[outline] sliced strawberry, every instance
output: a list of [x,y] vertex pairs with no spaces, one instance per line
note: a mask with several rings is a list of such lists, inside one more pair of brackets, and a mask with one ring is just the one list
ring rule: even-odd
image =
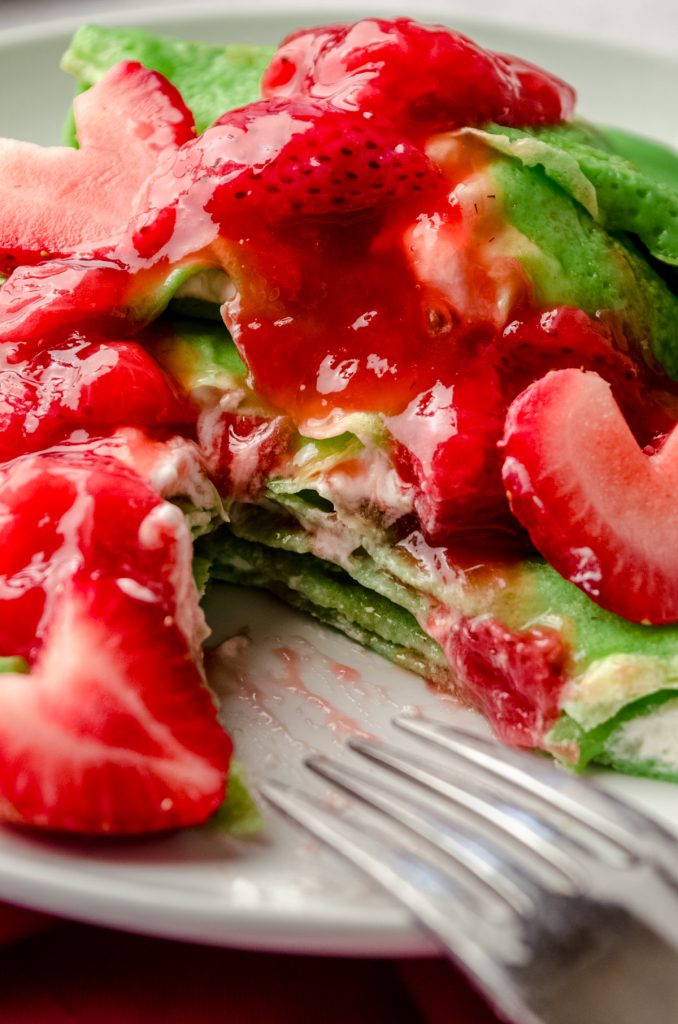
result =
[[215,422],[213,410],[209,410],[199,419],[198,434],[212,476],[221,492],[240,500],[253,500],[259,497],[267,480],[275,471],[274,467],[286,449],[294,429],[292,422],[285,416],[266,417],[228,412],[222,413]]
[[86,834],[132,834],[159,831],[203,822],[222,802],[232,744],[217,722],[215,709],[176,623],[153,593],[129,580],[80,571],[64,584],[46,632],[44,644],[30,675],[3,675],[0,691],[0,819],[39,827]]
[[227,114],[193,142],[183,147],[171,165],[165,165],[139,196],[134,239],[137,252],[147,258],[162,251],[172,259],[181,258],[187,250],[180,247],[189,239],[194,250],[213,241],[216,233],[211,220],[205,220],[205,210],[218,224],[223,237],[237,239],[280,222],[320,216],[339,220],[387,202],[393,203],[416,195],[440,180],[440,172],[421,150],[405,140],[392,124],[383,118],[367,118],[358,112],[339,112],[309,101],[263,100]]
[[676,495],[678,491],[678,429],[674,428],[657,454],[648,455],[640,448],[613,397],[609,386],[598,374],[571,369],[549,373],[522,393],[509,408],[505,426],[503,478],[513,513],[528,530],[536,547],[561,575],[577,585],[598,604],[632,621],[660,624],[678,621],[678,547],[675,540]]
[[389,21],[374,18],[349,25],[326,26],[298,32],[284,39],[261,80],[264,96],[307,97],[323,101],[343,110],[358,110],[384,114],[417,136],[493,121],[508,125],[537,124],[560,121],[571,116],[575,97],[572,88],[549,73],[518,59],[489,52],[462,35],[441,26],[421,25],[405,17]]
[[123,334],[130,290],[130,273],[118,264],[104,260],[57,259],[45,262],[37,266],[24,266],[17,269],[0,289],[0,342],[4,347],[5,359],[18,360],[27,358],[41,348],[48,347],[55,334],[66,332],[84,324],[101,329],[116,322],[118,335]]
[[[406,141],[390,122],[380,117],[367,117],[359,112],[329,110],[318,104],[298,101],[264,100],[245,109],[243,143],[249,151],[245,156],[246,174],[221,189],[215,199],[219,207],[233,199],[249,207],[248,216],[260,209],[273,220],[295,219],[301,216],[329,216],[340,218],[363,211],[383,202],[394,203],[413,196],[440,180],[440,172],[419,148]],[[266,154],[266,135],[274,121],[294,122],[296,131],[275,153]],[[217,124],[230,126],[231,115],[225,115]]]
[[0,547],[0,598],[3,604],[0,619],[0,654],[20,654],[33,662],[40,649],[59,593],[68,577],[82,568],[108,576],[128,578],[135,585],[153,593],[176,618],[183,609],[175,609],[180,569],[190,576],[190,540],[180,510],[164,502],[139,476],[114,458],[88,454],[51,454],[30,455],[0,467],[0,515],[3,526],[3,543]]
[[659,433],[670,429],[678,416],[678,390],[672,381],[652,373],[649,368],[631,357],[629,343],[623,338],[616,338],[611,326],[601,320],[592,318],[580,309],[563,306],[544,312],[531,314],[521,320],[514,320],[505,329],[496,344],[497,364],[504,380],[507,397],[511,399],[550,370],[576,368],[595,371],[612,385],[612,390],[637,438],[644,445]]
[[28,358],[37,351],[60,341],[78,327],[113,339],[136,334],[164,310],[176,286],[172,284],[172,267],[146,266],[139,262],[132,266],[110,253],[110,258],[83,259],[69,258],[49,260],[35,266],[20,266],[0,289],[0,345],[4,346],[4,358],[11,361]]
[[215,487],[208,475],[207,461],[204,452],[195,440],[178,434],[168,435],[167,431],[151,431],[134,427],[119,427],[109,434],[89,434],[82,430],[76,431],[67,439],[46,449],[43,454],[73,457],[84,455],[88,458],[103,456],[106,460],[115,459],[134,472],[158,495],[169,500],[177,498],[189,500],[193,507],[190,512],[202,510],[216,516],[219,512],[219,501]]
[[17,264],[35,262],[51,255],[63,255],[88,249],[95,243],[121,232],[130,220],[133,200],[143,182],[155,171],[162,154],[175,151],[195,134],[193,119],[177,90],[162,76],[130,61],[115,66],[91,89],[81,94],[74,103],[80,150],[63,147],[44,148],[34,144],[5,139],[0,140],[0,270],[12,270]]
[[558,717],[561,692],[566,679],[567,649],[562,636],[554,630],[543,627],[516,632],[495,619],[486,617],[466,617],[447,630],[443,642],[444,649],[463,686],[462,697],[488,719],[501,739],[513,745],[535,747]]
[[23,654],[32,668],[28,676],[4,675],[0,698],[0,818],[53,829],[96,834],[149,832],[201,822],[222,800],[231,744],[219,726],[199,665],[204,623],[191,573],[191,541],[181,510],[161,500],[137,474],[103,453],[76,454],[63,452],[22,457],[0,468],[0,513],[3,525],[3,544],[0,548],[0,650]]
[[161,369],[140,346],[132,342],[88,341],[76,334],[68,341],[38,354],[25,362],[0,368],[0,461],[6,461],[30,451],[37,451],[65,438],[75,429],[108,431],[118,425],[145,426],[152,429],[194,425],[197,414],[187,396],[181,397]]
[[454,373],[414,399],[402,413],[387,420],[387,427],[396,444],[396,458],[400,473],[405,480],[416,484],[415,508],[427,540],[432,544],[444,543],[454,530],[490,525],[507,516],[497,446],[501,434],[505,404],[498,376],[485,359],[465,360],[463,372]]

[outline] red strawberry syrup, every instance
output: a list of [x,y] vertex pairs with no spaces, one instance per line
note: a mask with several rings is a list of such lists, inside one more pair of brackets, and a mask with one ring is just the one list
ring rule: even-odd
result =
[[[275,414],[271,422],[225,416],[209,457],[221,485],[252,499],[287,443],[287,422],[322,435],[321,421],[343,411],[380,415],[397,470],[415,492],[414,512],[426,542],[444,549],[470,529],[506,539],[514,546],[524,541],[505,500],[497,450],[507,406],[550,363],[557,326],[557,365],[588,365],[608,374],[620,397],[638,418],[640,372],[611,331],[578,312],[539,310],[521,268],[491,247],[503,220],[497,195],[482,189],[464,202],[459,185],[483,183],[483,156],[477,150],[440,162],[441,147],[430,138],[464,125],[553,123],[570,117],[575,96],[567,85],[523,61],[487,52],[455,32],[406,20],[373,20],[298,33],[282,44],[262,82],[265,99],[225,115],[201,136],[168,153],[137,195],[127,232],[98,250],[96,259],[57,260],[17,270],[0,292],[0,338],[6,360],[28,365],[21,388],[44,388],[53,416],[56,398],[35,355],[69,337],[74,325],[96,331],[97,340],[135,336],[163,307],[162,282],[187,263],[224,269],[234,288],[221,310],[258,394]],[[566,660],[560,639],[544,630],[515,634],[493,621],[468,618],[451,623],[442,643],[475,702],[510,742],[534,742],[554,720]],[[669,427],[671,400],[663,397],[648,420],[634,427],[648,441]],[[40,520],[29,520],[48,566],[57,549],[53,530],[42,540]],[[173,419],[172,402],[155,380],[156,423]],[[55,516],[72,481],[52,469]],[[27,621],[34,622],[43,605],[26,583]],[[97,418],[110,420],[110,398],[103,387],[86,392],[108,409]],[[41,574],[26,556],[23,581]],[[83,422],[98,416],[77,399]],[[31,649],[28,635],[7,653]],[[129,422],[139,422],[132,403],[126,414]]]

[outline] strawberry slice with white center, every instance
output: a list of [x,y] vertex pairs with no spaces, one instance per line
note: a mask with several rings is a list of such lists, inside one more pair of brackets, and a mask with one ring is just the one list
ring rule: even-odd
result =
[[43,827],[89,833],[134,833],[155,831],[200,822],[222,801],[231,745],[217,721],[212,699],[203,685],[200,645],[206,631],[191,573],[192,546],[184,517],[178,508],[160,499],[136,474],[115,459],[95,454],[46,453],[20,458],[0,469],[0,519],[4,531],[0,554],[0,652],[25,656],[31,668],[29,675],[4,675],[0,684],[0,818]]
[[610,385],[595,373],[569,369],[551,372],[524,391],[510,406],[505,425],[503,477],[513,513],[529,532],[535,546],[562,576],[574,583],[601,606],[625,618],[648,624],[664,624],[678,621],[678,546],[674,532],[678,505],[678,426],[672,429],[659,451],[650,455],[640,448],[612,395]]
[[11,271],[17,264],[37,262],[49,255],[63,255],[86,249],[91,245],[123,231],[131,216],[133,201],[141,185],[157,167],[162,154],[175,151],[196,134],[193,118],[178,92],[163,76],[134,62],[124,62],[111,69],[96,85],[76,98],[74,108],[80,148],[60,147],[45,148],[32,143],[1,138],[0,142],[0,270]]
[[136,834],[202,823],[222,802],[232,744],[217,722],[215,709],[186,643],[166,609],[149,591],[122,580],[81,573],[68,582],[60,596],[41,653],[29,675],[4,675],[0,681],[0,819],[38,827],[87,834]]
[[190,577],[191,540],[180,510],[164,501],[134,472],[115,458],[79,452],[29,455],[7,464],[0,469],[0,518],[3,540],[0,546],[0,654],[19,654],[31,661],[37,656],[52,617],[53,608],[67,579],[81,570],[127,579],[153,593],[175,619],[186,609],[177,606],[178,577]]

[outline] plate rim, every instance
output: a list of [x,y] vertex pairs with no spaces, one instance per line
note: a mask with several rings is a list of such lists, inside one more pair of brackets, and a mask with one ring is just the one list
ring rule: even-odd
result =
[[[625,44],[603,39],[591,39],[572,30],[553,32],[500,16],[470,16],[453,11],[445,0],[425,0],[425,18],[438,17],[451,21],[465,33],[472,35],[474,31],[490,29],[517,33],[533,42],[560,40],[567,46],[576,46],[592,52],[602,49],[611,54],[648,58],[678,69],[678,57],[642,44]],[[291,17],[298,11],[301,15],[319,13],[316,24],[326,24],[349,17],[387,17],[412,16],[411,4],[398,0],[372,0],[372,15],[366,15],[363,0],[330,1],[332,6],[323,4],[320,13],[315,5],[323,0],[291,0],[283,6],[271,0],[254,8],[245,0],[229,0],[227,10],[208,0],[199,0],[191,5],[191,18],[196,18],[196,25],[209,17],[228,18],[245,16],[261,22],[272,17]],[[65,33],[73,33],[80,25],[96,23],[108,26],[121,25],[135,27],[146,22],[162,20],[166,24],[185,22],[187,17],[185,8],[174,1],[161,11],[156,4],[120,10],[110,7],[91,13],[85,12],[46,19],[41,22],[0,28],[0,47],[57,37]]]
[[[301,915],[291,907],[255,905],[226,907],[207,892],[173,890],[175,902],[168,907],[162,900],[168,889],[144,886],[143,881],[107,876],[105,887],[96,872],[78,872],[78,857],[71,862],[56,861],[46,873],[42,857],[24,859],[0,848],[0,898],[47,913],[148,934],[222,946],[282,952],[364,956],[428,956],[436,953],[436,947],[404,909],[392,902],[363,907],[358,904],[324,906],[307,901]],[[79,25],[93,21],[102,25],[158,23],[164,26],[187,25],[189,16],[199,38],[201,24],[210,19],[228,20],[244,16],[259,24],[272,17],[303,18],[314,15],[313,4],[292,0],[284,6],[268,2],[253,9],[245,0],[230,0],[227,9],[202,1],[191,5],[190,17],[185,8],[175,5],[161,10],[156,6],[70,15],[33,24],[0,28],[0,50],[69,36]],[[678,59],[649,47],[622,45],[604,40],[593,41],[573,33],[556,33],[500,18],[457,16],[443,0],[430,0],[423,16],[451,20],[469,35],[489,28],[518,34],[536,44],[557,39],[565,46],[655,61],[678,71]],[[364,14],[364,5],[355,0],[315,10],[317,23]],[[407,4],[387,4],[391,14],[407,13]],[[129,920],[129,899],[133,897],[138,919]],[[72,901],[87,899],[87,907],[72,907]],[[41,850],[49,855],[48,838]],[[226,909],[228,927],[224,929]]]

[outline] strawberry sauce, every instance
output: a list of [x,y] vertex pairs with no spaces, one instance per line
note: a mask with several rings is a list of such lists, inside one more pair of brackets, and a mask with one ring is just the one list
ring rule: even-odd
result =
[[[152,762],[154,717],[170,738],[151,776],[147,811],[125,819],[126,793],[136,780],[122,769],[104,819],[91,818],[87,807],[41,807],[55,788],[39,777],[22,820],[78,831],[148,831],[205,819],[221,799],[230,746],[200,685],[201,612],[190,572],[190,537],[185,521],[139,474],[96,448],[102,437],[131,426],[161,445],[175,433],[199,438],[201,465],[228,499],[254,500],[298,433],[327,437],[344,412],[372,413],[403,488],[414,494],[406,528],[441,550],[462,547],[470,530],[482,537],[486,553],[497,539],[518,551],[527,538],[506,500],[500,446],[507,410],[520,392],[553,367],[595,370],[609,381],[641,444],[654,444],[675,423],[676,397],[667,387],[647,394],[650,378],[609,323],[569,308],[541,309],[520,264],[495,243],[506,221],[486,170],[487,150],[450,133],[461,126],[550,124],[569,118],[575,101],[571,87],[524,61],[484,50],[456,32],[407,20],[372,20],[299,32],[282,43],[262,81],[263,99],[224,115],[198,138],[184,101],[161,75],[123,63],[77,102],[80,151],[48,153],[31,168],[40,196],[38,213],[0,234],[0,265],[13,273],[0,290],[0,512],[3,523],[0,654],[25,655],[41,687],[60,656],[54,623],[76,622],[87,656],[104,651],[103,693],[146,759]],[[456,617],[438,638],[472,698],[510,742],[535,743],[555,718],[567,660],[560,637],[543,629],[514,633],[495,621]],[[144,327],[159,315],[183,280],[202,269],[221,272],[227,286],[221,313],[247,369],[258,408],[246,418],[226,404],[210,437],[204,436],[196,408],[142,347]],[[157,637],[158,665],[167,652],[178,711],[160,709],[157,665],[140,653],[140,621]],[[117,209],[96,213],[102,163],[115,169]],[[75,183],[59,203],[53,201],[55,179],[67,171]],[[109,754],[116,723],[93,724]],[[130,692],[144,704],[137,720],[121,708]],[[105,110],[129,110],[110,128]],[[12,700],[22,712],[22,685],[13,683]],[[84,671],[76,695],[87,694],[91,679]],[[65,723],[74,735],[82,726],[76,714]],[[98,616],[97,636],[86,628],[89,614]],[[29,160],[19,143],[11,160]],[[0,818],[4,765],[0,748]],[[68,771],[55,756],[53,772]]]
[[574,108],[574,91],[566,83],[515,57],[489,52],[466,37],[441,26],[419,24],[406,17],[389,21],[371,18],[352,25],[338,25],[296,32],[283,41],[264,75],[261,88],[265,96],[308,96],[326,102],[339,109],[382,112],[408,127],[411,133],[423,137],[433,132],[494,121],[508,125],[551,123],[569,118]]

